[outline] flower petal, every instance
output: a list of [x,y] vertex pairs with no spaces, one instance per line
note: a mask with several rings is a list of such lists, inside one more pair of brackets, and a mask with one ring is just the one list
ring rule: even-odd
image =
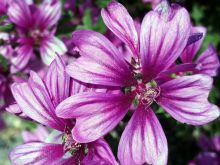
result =
[[13,114],[18,115],[21,117],[28,118],[26,114],[24,114],[20,107],[19,108],[18,104],[11,104],[13,105],[9,105],[6,109],[6,111]]
[[90,142],[96,140],[112,130],[122,119],[125,115],[131,105],[132,97],[126,96],[122,94],[103,93],[91,92],[82,92],[84,93],[77,94],[70,97],[65,100],[56,108],[56,112],[57,116],[68,119],[71,118],[76,118],[76,124],[72,131],[73,138],[77,141],[84,143]]
[[79,30],[73,33],[73,42],[77,47],[82,57],[79,58],[74,62],[67,67],[67,73],[73,78],[83,82],[88,83],[99,85],[120,86],[125,86],[133,83],[134,82],[132,74],[128,66],[120,52],[116,48],[107,38],[100,34],[96,32],[89,30]]
[[121,40],[128,45],[131,50],[132,50],[133,54],[137,56],[139,51],[138,35],[136,30],[134,22],[132,18],[129,14],[125,7],[119,3],[115,2],[110,2],[106,9],[102,9],[101,13],[102,15],[102,17],[107,27]]
[[45,141],[48,137],[49,135],[48,130],[44,127],[40,125],[39,125],[34,132],[27,131],[23,131],[22,134],[22,136],[24,143],[33,142],[45,142]]
[[56,160],[61,159],[64,154],[63,145],[61,144],[51,144],[36,142],[32,142],[34,143],[28,143],[15,147],[11,152],[9,156],[10,160],[13,165],[29,165],[31,164],[38,165],[53,164]]
[[51,98],[51,101],[52,99],[55,106],[58,105],[58,104],[69,96],[70,88],[70,77],[66,74],[65,69],[65,64],[61,57],[58,55],[54,61],[50,64],[49,69],[48,69],[44,78],[44,81],[50,94]]
[[66,53],[67,49],[65,45],[61,40],[56,37],[52,36],[50,36],[45,38],[44,38],[41,43],[40,47],[40,51],[41,57],[43,61],[46,65],[48,65],[54,60],[57,55],[64,55],[62,54]]
[[64,121],[55,116],[55,110],[48,93],[47,90],[39,76],[35,73],[31,72],[30,78],[28,83],[14,83],[11,88],[12,89],[12,93],[17,103],[21,109],[27,116],[40,123],[59,130],[63,131],[65,127],[65,125]]
[[55,1],[50,1],[52,2],[46,1],[39,6],[38,10],[35,14],[34,16],[36,23],[35,21],[37,27],[38,25],[40,29],[43,30],[46,28],[48,28],[56,24],[60,18],[61,16],[61,2],[57,0]]
[[98,139],[98,140],[91,143],[89,143],[89,151],[87,155],[83,160],[83,164],[84,163],[89,165],[90,162],[96,162],[101,165],[101,164],[114,165],[118,165],[118,164],[113,153],[112,152],[110,147],[106,141],[102,138],[100,139]]
[[144,17],[141,28],[140,48],[141,60],[145,81],[149,81],[156,77],[158,73],[159,73],[170,67],[175,61],[181,53],[185,47],[189,36],[190,30],[190,19],[188,13],[185,9],[180,7],[176,5],[169,6],[160,4],[155,10],[150,12]]
[[130,120],[123,133],[120,140],[119,144],[118,157],[122,165],[126,165],[130,164],[135,165],[143,164],[145,163],[150,164],[165,165],[167,162],[168,152],[167,141],[165,135],[161,126],[157,118],[151,108],[146,109],[141,105],[135,112]]
[[182,62],[185,63],[192,63],[195,56],[198,51],[199,50],[204,39],[204,37],[206,33],[206,28],[202,27],[192,27],[191,30],[191,34],[199,33],[203,33],[203,35],[202,39],[199,40],[194,43],[193,43],[188,46],[186,46],[186,47],[180,57],[181,57]]
[[200,125],[205,124],[219,117],[219,110],[216,106],[209,103],[207,99],[209,93],[212,86],[212,80],[209,76],[203,75],[197,75],[189,76],[185,76],[174,79],[165,83],[160,86],[161,90],[161,95],[157,101],[169,114],[177,120],[184,123],[195,125]]
[[196,61],[197,65],[197,69],[198,69],[197,73],[206,74],[210,76],[216,76],[218,72],[219,66],[220,68],[220,63],[218,57],[217,52],[212,44],[210,44],[206,50],[202,53]]
[[32,17],[30,9],[28,5],[25,1],[17,0],[15,0],[11,2],[8,9],[8,15],[10,20],[17,25],[23,28],[28,29],[32,27],[33,20]]
[[17,54],[17,56],[12,58],[11,60],[12,66],[11,64],[11,68],[10,68],[12,73],[15,73],[25,68],[28,63],[30,59],[33,54],[33,52],[32,45],[25,45],[20,47],[19,46],[16,50]]

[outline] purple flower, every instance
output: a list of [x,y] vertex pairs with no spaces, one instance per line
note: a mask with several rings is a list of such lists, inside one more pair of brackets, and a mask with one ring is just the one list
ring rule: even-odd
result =
[[[61,58],[58,56],[51,64],[43,79],[35,72],[31,72],[28,82],[20,83],[14,83],[12,86],[12,92],[17,103],[13,107],[18,109],[28,117],[44,125],[59,131],[62,138],[59,143],[55,142],[42,141],[42,137],[38,137],[36,142],[36,138],[27,133],[23,134],[26,142],[25,144],[18,146],[11,151],[9,157],[13,165],[23,165],[34,164],[43,165],[47,164],[60,165],[67,165],[80,163],[88,165],[93,164],[103,164],[116,165],[117,163],[110,148],[105,140],[101,138],[91,143],[79,143],[73,139],[70,131],[74,125],[74,121],[70,120],[65,120],[56,116],[55,109],[58,104],[72,94],[87,90],[86,87],[80,85],[79,83],[71,81],[69,76],[66,73],[64,69],[65,65]],[[46,133],[41,130],[41,136]]]
[[188,163],[188,165],[208,165],[206,164],[213,165],[218,165],[220,161],[220,155],[219,157],[220,147],[220,136],[217,135],[212,137],[213,138],[209,138],[204,135],[202,135],[199,139],[198,143],[200,147],[202,150],[202,152],[198,154],[194,160]]
[[7,2],[6,1],[8,0],[1,0],[0,3],[0,16],[4,15],[6,13],[7,9]]
[[199,50],[201,46],[206,33],[206,29],[203,27],[192,27],[191,30],[192,35],[199,34],[199,33],[203,34],[203,38],[186,47],[180,57],[183,63],[194,63],[197,65],[195,70],[194,73],[197,73],[206,74],[210,76],[216,76],[220,65],[217,53],[213,45],[211,44],[210,43],[208,47],[196,60],[195,57]]
[[157,76],[171,66],[182,52],[186,45],[190,34],[190,21],[188,13],[185,9],[175,5],[168,6],[165,2],[161,3],[154,11],[150,11],[144,18],[141,27],[140,38],[138,34],[133,21],[131,17],[123,6],[116,2],[111,2],[107,8],[102,10],[102,16],[106,25],[117,36],[129,47],[133,55],[129,62],[125,60],[122,53],[106,38],[101,34],[88,30],[80,30],[73,33],[73,41],[82,56],[67,67],[66,71],[73,78],[86,83],[101,85],[112,88],[113,87],[123,92],[117,93],[85,92],[74,95],[63,101],[56,109],[57,116],[67,119],[76,118],[76,124],[72,131],[73,139],[80,142],[91,142],[101,137],[109,132],[120,122],[131,107],[137,107],[134,112],[121,137],[118,152],[118,157],[121,164],[141,164],[145,163],[152,164],[166,164],[168,151],[166,138],[162,128],[150,105],[155,102],[162,106],[169,114],[180,122],[195,125],[205,124],[213,120],[219,116],[219,110],[216,106],[209,103],[207,99],[210,90],[212,86],[212,80],[209,76],[203,75],[182,76],[163,83],[157,82]]
[[19,52],[12,62],[16,68],[14,68],[15,71],[23,69],[27,64],[31,58],[34,54],[34,49],[37,47],[38,52],[42,59],[45,64],[50,64],[53,59],[55,58],[56,54],[63,55],[66,51],[66,47],[61,40],[54,36],[55,29],[55,25],[58,21],[61,15],[61,5],[60,1],[55,1],[57,0],[51,1],[43,1],[43,3],[38,6],[33,4],[29,4],[25,1],[15,0],[12,3],[11,1],[8,11],[9,20],[16,24],[17,32],[19,34],[17,42],[19,43],[18,52]]

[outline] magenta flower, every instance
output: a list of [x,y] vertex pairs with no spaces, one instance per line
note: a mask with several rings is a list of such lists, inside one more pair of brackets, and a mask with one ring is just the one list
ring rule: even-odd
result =
[[108,88],[115,88],[122,91],[121,93],[110,93],[86,92],[74,95],[63,101],[56,109],[57,116],[67,119],[76,118],[76,124],[72,131],[73,139],[80,142],[91,142],[103,136],[109,132],[120,122],[131,107],[136,107],[133,115],[126,127],[121,137],[118,152],[118,157],[122,165],[131,164],[133,165],[146,163],[151,164],[166,164],[168,151],[166,138],[162,128],[150,105],[155,102],[162,106],[169,114],[180,122],[195,125],[205,124],[213,120],[219,116],[219,110],[216,106],[209,103],[207,99],[210,90],[212,86],[212,80],[209,76],[201,75],[184,76],[173,79],[162,84],[157,81],[157,76],[171,66],[182,52],[186,45],[190,34],[190,21],[188,13],[185,9],[173,4],[170,8],[164,1],[154,11],[150,11],[144,18],[141,26],[140,37],[137,32],[133,21],[131,17],[123,6],[116,2],[111,2],[107,8],[102,10],[102,16],[106,25],[117,36],[129,47],[133,55],[129,62],[125,61],[122,53],[106,38],[101,34],[88,30],[80,30],[73,33],[73,41],[82,56],[67,67],[67,73],[75,79],[87,83],[106,86]]
[[[23,69],[27,64],[33,55],[36,48],[42,59],[45,64],[50,64],[53,59],[55,58],[56,54],[63,55],[66,51],[66,47],[61,40],[54,36],[55,29],[55,25],[58,21],[61,15],[61,2],[56,0],[52,1],[43,1],[43,3],[38,6],[33,4],[29,4],[25,1],[15,0],[11,2],[8,10],[8,14],[9,18],[16,26],[19,37],[18,35],[19,52],[12,62],[16,68],[14,68],[14,72]],[[52,31],[49,29],[53,29]]]
[[[117,163],[110,148],[104,139],[101,138],[91,143],[79,143],[73,139],[70,131],[74,125],[73,121],[62,119],[56,116],[55,109],[57,105],[71,94],[78,93],[86,88],[76,83],[76,82],[70,85],[70,78],[64,70],[65,66],[61,58],[58,56],[51,64],[43,80],[35,72],[31,72],[28,82],[20,83],[16,83],[12,85],[12,92],[17,103],[17,107],[20,108],[23,113],[33,120],[56,130],[60,131],[60,137],[62,137],[59,142],[37,141],[32,141],[30,135],[25,134],[25,139],[29,142],[13,149],[9,156],[10,159],[13,165],[23,165],[34,164],[43,165],[47,164],[60,165],[67,165],[81,163],[86,165],[95,164],[101,164],[116,165]],[[41,131],[41,135],[46,133]],[[17,108],[15,104],[13,108]]]
[[202,33],[203,35],[202,39],[201,39],[186,47],[180,57],[183,63],[194,63],[197,65],[195,70],[194,73],[198,73],[205,74],[211,76],[216,76],[220,65],[217,53],[213,45],[211,44],[210,43],[208,47],[196,60],[195,57],[201,47],[202,43],[206,33],[206,29],[203,27],[192,27],[191,29],[191,33],[194,34],[198,33]]

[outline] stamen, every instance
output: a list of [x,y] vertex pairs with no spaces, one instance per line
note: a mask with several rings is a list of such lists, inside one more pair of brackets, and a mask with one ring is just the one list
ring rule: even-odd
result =
[[71,133],[68,130],[67,133],[64,134],[62,138],[63,143],[64,147],[64,149],[65,153],[69,152],[71,155],[75,155],[76,154],[79,159],[79,160],[88,153],[88,148],[87,144],[82,144],[78,142],[75,141],[72,137]]
[[157,87],[157,83],[154,81],[152,81],[147,84],[138,84],[136,88],[136,94],[135,103],[141,104],[143,105],[150,106],[160,94],[160,89],[158,85]]

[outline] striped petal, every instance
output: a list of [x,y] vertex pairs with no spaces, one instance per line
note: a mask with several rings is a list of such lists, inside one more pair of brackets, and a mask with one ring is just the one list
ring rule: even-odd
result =
[[153,11],[151,11],[144,17],[141,28],[140,48],[141,60],[145,81],[149,81],[156,77],[158,73],[162,72],[171,66],[182,52],[186,45],[189,37],[191,24],[190,23],[190,18],[188,12],[183,8],[173,4],[170,8],[164,1]]
[[161,90],[161,95],[157,101],[172,117],[181,122],[194,125],[201,125],[210,122],[219,117],[220,112],[217,106],[213,105],[208,102],[208,95],[212,87],[212,80],[209,76],[203,75],[197,75],[180,77],[164,83],[160,86]]

